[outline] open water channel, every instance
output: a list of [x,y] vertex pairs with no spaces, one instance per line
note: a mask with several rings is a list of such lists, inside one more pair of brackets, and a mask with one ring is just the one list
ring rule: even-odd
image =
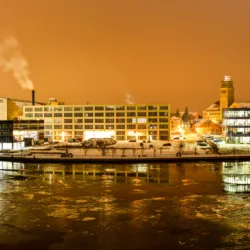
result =
[[145,250],[154,249],[250,249],[250,162],[217,162],[213,163],[201,162],[174,164],[176,163],[111,165],[77,164],[28,164],[5,162],[0,162],[0,249],[48,249],[52,250],[63,249],[101,249],[105,250],[116,249]]

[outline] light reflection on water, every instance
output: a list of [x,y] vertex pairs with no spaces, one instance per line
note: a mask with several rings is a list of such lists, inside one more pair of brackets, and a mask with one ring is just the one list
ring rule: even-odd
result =
[[[243,191],[249,191],[249,185],[244,184],[238,185],[227,181],[229,177],[238,176],[248,176],[250,163],[246,162],[222,163],[138,164],[115,165],[85,164],[28,164],[0,162],[0,185],[0,250],[2,245],[17,246],[24,246],[26,243],[40,245],[42,250],[49,246],[53,249],[77,249],[78,244],[85,244],[86,248],[118,249],[122,246],[135,249],[153,249],[158,247],[162,249],[167,246],[171,249],[193,248],[200,249],[213,249],[217,247],[233,247],[246,246],[250,241],[250,196]],[[28,178],[24,180],[14,178],[19,175]]]

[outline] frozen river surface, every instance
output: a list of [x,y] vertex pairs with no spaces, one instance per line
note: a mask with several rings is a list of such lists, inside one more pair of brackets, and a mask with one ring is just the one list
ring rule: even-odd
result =
[[[250,179],[250,162],[228,163],[220,163],[145,164],[113,165],[92,165],[76,164],[72,165],[50,164],[39,165],[33,164],[1,163],[0,180],[0,249],[49,249],[53,250],[62,249],[101,249],[105,250],[116,249],[144,250],[157,249],[250,249],[250,197],[249,193]],[[57,173],[51,174],[39,172],[42,170],[65,170],[65,174]],[[5,171],[19,168],[25,168],[22,172]],[[114,169],[120,171],[118,175],[110,174]],[[127,178],[122,174],[126,169],[128,173]],[[102,171],[94,175],[93,169]],[[19,178],[20,175],[28,177],[23,179]]]

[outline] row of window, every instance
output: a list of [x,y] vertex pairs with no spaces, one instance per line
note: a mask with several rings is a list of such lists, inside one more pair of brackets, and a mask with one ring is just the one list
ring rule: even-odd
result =
[[162,106],[154,105],[150,105],[146,106],[142,105],[143,106],[53,106],[55,107],[49,106],[42,106],[30,107],[26,107],[24,108],[25,112],[31,112],[34,110],[35,112],[50,111],[92,111],[97,110],[95,111],[114,110],[160,110],[168,110],[168,106],[166,105]]
[[[147,119],[145,118],[139,118],[117,119],[70,119],[56,118],[54,119],[46,119],[44,120],[45,124],[52,123],[93,123],[104,123],[109,124],[120,123],[125,124],[127,121],[127,124],[133,123],[132,124],[140,123],[138,124],[143,123],[141,124],[147,123]],[[168,119],[166,118],[148,118],[148,123],[168,123]]]
[[98,112],[96,113],[53,113],[55,114],[51,113],[25,113],[25,117],[29,117],[29,118],[33,117],[37,118],[48,117],[89,117],[117,117],[134,116],[134,117],[138,116],[142,117],[145,116],[168,116],[168,112],[148,112],[148,115],[147,114],[147,112],[126,112],[128,113],[122,112],[116,112],[118,113],[110,112],[105,113],[101,112],[102,113]]
[[[147,126],[148,125],[141,124],[136,125],[126,125],[128,126],[122,125],[100,125],[73,125],[53,125],[55,126],[49,125],[45,125],[45,129],[48,130],[53,129],[54,126],[54,129],[76,129],[156,129],[158,128],[157,124],[151,124]],[[168,125],[166,124],[160,124],[159,127],[159,129],[168,129]]]

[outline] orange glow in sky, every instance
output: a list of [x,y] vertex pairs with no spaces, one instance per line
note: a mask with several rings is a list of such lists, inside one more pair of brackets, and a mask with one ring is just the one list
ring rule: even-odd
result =
[[[36,91],[36,100],[45,102],[51,97],[55,97],[59,100],[69,104],[84,104],[88,102],[94,104],[120,104],[125,103],[126,96],[130,95],[135,103],[170,103],[173,112],[178,108],[183,111],[186,106],[193,111],[200,111],[206,108],[219,99],[219,87],[224,75],[230,75],[234,83],[236,100],[246,101],[250,99],[247,91],[249,84],[248,72],[250,67],[250,32],[250,0],[237,1],[233,0],[164,0],[90,0],[0,0],[0,39],[9,36],[14,36],[19,42],[21,52],[29,63],[30,77]],[[31,99],[30,91],[22,89],[10,72],[0,72],[1,92],[0,96],[21,99]]]

